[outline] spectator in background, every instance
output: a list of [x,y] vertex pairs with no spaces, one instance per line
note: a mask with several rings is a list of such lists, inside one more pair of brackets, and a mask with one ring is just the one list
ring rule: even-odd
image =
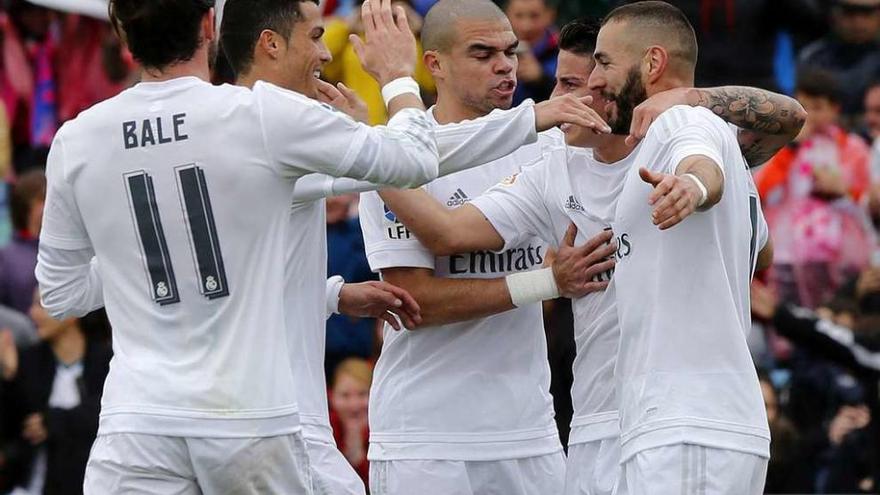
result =
[[339,363],[330,382],[329,400],[331,425],[338,448],[355,469],[368,487],[369,464],[367,458],[367,449],[369,437],[368,420],[368,409],[370,388],[372,380],[372,368],[366,360],[355,358],[350,358]]
[[12,243],[0,250],[0,303],[22,313],[28,313],[31,303],[31,297],[37,284],[34,272],[37,259],[38,238],[41,226],[43,207],[46,194],[46,177],[41,170],[32,170],[21,175],[13,187],[10,200],[10,210],[14,231]]
[[849,133],[840,126],[840,103],[834,77],[824,71],[803,71],[799,78],[796,97],[808,112],[808,118],[797,141],[783,149],[758,171],[756,180],[775,247],[774,266],[771,275],[784,300],[814,308],[828,299],[847,278],[867,266],[875,242],[865,214],[856,204],[866,191],[869,174],[869,148],[858,135]]
[[546,0],[507,0],[504,10],[519,41],[518,53],[517,85],[513,100],[513,105],[518,105],[527,98],[542,101],[548,99],[554,88],[557,61],[559,50],[559,34],[553,23],[555,19],[555,12]]
[[87,459],[97,432],[100,400],[112,353],[107,338],[110,332],[109,324],[103,310],[92,313],[80,319],[73,318],[62,321],[52,319],[41,305],[35,290],[30,315],[36,324],[41,343],[23,352],[13,380],[4,384],[7,389],[3,407],[15,408],[9,415],[12,423],[19,425],[18,438],[3,448],[7,464],[17,476],[15,483],[32,494],[63,495],[81,493]]
[[843,327],[820,317],[814,312],[781,302],[771,290],[759,282],[752,284],[751,305],[753,316],[760,320],[771,322],[776,330],[800,347],[848,369],[859,380],[861,393],[857,395],[848,393],[841,396],[819,445],[822,451],[816,482],[819,493],[876,493],[880,476],[880,431],[876,420],[880,407],[880,322],[876,314],[859,316],[854,329]]
[[27,61],[32,90],[29,100],[23,102],[22,112],[15,112],[13,131],[14,141],[19,148],[48,148],[58,127],[57,97],[58,91],[55,59],[59,43],[58,30],[52,29],[53,15],[51,11],[23,0],[12,0],[9,9],[10,18],[20,38]]
[[[348,284],[377,279],[369,267],[365,254],[362,234],[358,219],[350,216],[357,195],[344,195],[327,198],[326,203],[328,274],[342,276]],[[325,367],[328,379],[333,376],[333,371],[340,362],[349,357],[368,358],[372,356],[375,319],[355,318],[334,313],[327,321],[326,329],[327,333]]]
[[811,491],[813,486],[812,473],[802,446],[802,441],[796,427],[781,409],[778,392],[766,373],[759,373],[759,379],[763,395],[772,439],[771,446],[771,455],[768,467],[765,493],[784,494],[807,493]]
[[[378,83],[364,71],[349,39],[349,34],[363,35],[360,12],[363,1],[357,0],[354,12],[347,18],[334,18],[327,21],[325,27],[324,41],[333,59],[325,68],[323,75],[330,82],[341,82],[366,102],[369,112],[369,121],[370,125],[385,124],[388,118],[386,109]],[[419,62],[414,77],[421,87],[424,97],[437,92],[433,80],[423,63]],[[415,12],[408,2],[400,2],[407,10],[406,14],[411,28],[418,38],[423,18]],[[422,51],[421,44],[417,43],[418,56],[421,61]]]
[[880,75],[880,0],[833,0],[830,16],[831,31],[828,35],[804,48],[800,55],[799,64],[803,67],[821,68],[833,72],[842,91],[842,111],[845,116],[852,117],[861,114],[863,109],[863,96],[870,81]]
[[[783,31],[789,33],[794,45],[811,41],[824,34],[826,29],[825,22],[819,0],[669,0],[683,11],[694,27],[699,42],[699,62],[696,69],[696,86],[746,85],[779,91],[781,86],[774,73],[778,36]],[[615,4],[632,3],[628,1],[615,0]]]

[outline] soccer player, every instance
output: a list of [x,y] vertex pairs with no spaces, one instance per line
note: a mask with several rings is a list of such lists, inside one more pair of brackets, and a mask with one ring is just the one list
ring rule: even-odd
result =
[[[660,115],[634,152],[637,166],[629,170],[623,183],[612,226],[617,237],[627,237],[631,249],[620,254],[615,276],[621,342],[615,371],[620,403],[623,478],[630,493],[669,493],[760,494],[763,490],[769,452],[769,431],[757,376],[745,340],[750,327],[749,286],[758,250],[759,199],[734,133],[708,109],[677,106]],[[650,1],[621,6],[606,17],[598,37],[590,86],[610,99],[611,123],[616,132],[629,132],[633,108],[648,97],[674,87],[692,86],[698,50],[694,30],[680,10],[664,2]]]
[[137,493],[311,493],[307,458],[301,436],[290,359],[284,305],[286,247],[298,233],[289,227],[289,206],[297,178],[314,171],[399,186],[413,186],[437,175],[437,152],[429,122],[408,78],[415,64],[415,44],[401,11],[394,20],[389,0],[367,1],[363,10],[368,24],[366,41],[358,46],[365,63],[390,93],[392,121],[386,129],[363,126],[307,98],[261,82],[252,89],[208,84],[210,54],[215,44],[213,0],[153,1],[115,0],[110,3],[111,14],[132,53],[144,67],[143,82],[66,123],[55,137],[47,165],[48,186],[37,272],[44,304],[55,319],[84,314],[102,297],[114,329],[114,356],[105,388],[99,430],[86,472],[85,493],[114,493],[122,487]]
[[[309,455],[313,483],[318,491],[336,494],[364,492],[363,484],[336,448],[329,425],[323,362],[325,341],[325,306],[351,316],[383,317],[390,325],[400,325],[385,310],[396,312],[408,326],[414,326],[415,308],[405,291],[383,282],[349,285],[336,276],[327,282],[326,291],[322,281],[326,274],[326,240],[324,196],[353,191],[376,190],[377,184],[311,173],[296,184],[291,212],[291,225],[298,225],[298,234],[288,247],[286,302],[291,345],[290,349],[304,438]],[[323,21],[316,1],[264,0],[230,0],[225,4],[221,36],[221,45],[236,74],[238,84],[250,87],[258,81],[265,81],[329,103],[355,116],[359,105],[356,96],[343,86],[336,88],[318,79],[318,72],[331,59],[322,41]],[[503,156],[534,140],[537,130],[542,130],[571,114],[569,121],[601,123],[594,111],[592,122],[577,111],[589,109],[574,97],[533,106],[529,105],[457,126],[438,126],[435,130],[441,157],[441,175]],[[395,299],[407,303],[399,308],[394,306]]]
[[[361,220],[370,267],[381,272],[383,279],[414,294],[422,312],[421,330],[396,333],[386,326],[382,353],[376,367],[370,401],[370,429],[371,493],[383,494],[505,493],[509,494],[560,493],[564,479],[564,458],[554,422],[540,300],[557,296],[557,290],[572,296],[603,288],[606,284],[588,282],[592,276],[608,269],[613,262],[599,262],[614,250],[610,247],[595,248],[608,241],[610,234],[602,233],[577,248],[562,249],[552,269],[529,272],[543,264],[548,250],[540,239],[528,239],[501,253],[477,252],[448,257],[435,257],[396,219],[394,209],[385,208],[374,192],[361,197]],[[493,110],[510,107],[515,87],[517,41],[504,14],[489,0],[440,0],[426,16],[422,32],[426,64],[438,84],[438,104],[430,111],[440,128],[466,127],[468,119],[497,115]],[[428,185],[430,196],[452,207],[466,203],[493,184],[541,157],[542,147],[536,143],[476,169],[449,175]],[[522,279],[520,293],[510,292],[505,278]],[[574,284],[553,276],[576,278]]]
[[[525,237],[537,235],[556,245],[563,236],[570,222],[576,222],[581,236],[609,229],[614,219],[616,198],[637,155],[621,136],[591,136],[592,153],[567,149],[560,143],[546,155],[544,164],[527,168],[513,180],[506,181],[465,206],[450,211],[420,191],[383,191],[382,196],[406,226],[439,256],[478,249],[500,249]],[[574,368],[575,379],[572,396],[575,409],[569,445],[565,493],[584,495],[611,493],[617,480],[620,454],[616,401],[612,377],[619,334],[613,284],[604,292],[594,293],[574,301],[577,353]],[[725,87],[662,93],[639,105],[640,122],[650,120],[670,106],[685,102],[687,94],[695,93],[694,104],[710,105],[722,117],[742,127],[739,134],[741,145],[750,158],[759,161],[797,134],[803,122],[803,109],[791,98],[751,88]],[[557,82],[554,94],[570,93],[582,96],[590,94],[588,82],[594,64],[592,56],[597,31],[588,22],[576,21],[565,26],[561,32]],[[632,248],[629,237],[619,236],[618,255],[627,255]],[[757,120],[749,110],[751,104],[760,105],[763,111]],[[602,108],[601,95],[594,92],[595,104]],[[568,231],[565,243],[572,242],[574,231]],[[614,274],[610,271],[600,277],[607,280]],[[618,493],[625,493],[625,487],[618,487]]]

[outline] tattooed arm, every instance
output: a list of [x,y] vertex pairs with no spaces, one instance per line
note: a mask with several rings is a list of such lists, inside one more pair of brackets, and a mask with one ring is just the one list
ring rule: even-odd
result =
[[650,125],[660,113],[673,106],[682,104],[705,107],[726,121],[740,128],[738,139],[742,153],[750,167],[761,165],[797,136],[804,124],[806,117],[806,110],[793,98],[757,88],[732,86],[714,88],[677,88],[656,94],[637,107],[634,111],[629,141],[638,140],[645,136]]
[[726,121],[740,128],[738,139],[744,157],[751,167],[763,164],[788,143],[795,139],[803,126],[806,118],[806,111],[795,99],[768,91],[749,87],[728,86],[708,89],[693,89],[697,96],[697,105],[705,107]]

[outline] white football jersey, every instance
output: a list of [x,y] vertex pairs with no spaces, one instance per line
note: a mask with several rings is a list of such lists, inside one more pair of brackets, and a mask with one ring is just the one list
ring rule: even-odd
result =
[[[348,193],[374,190],[380,187],[373,183],[315,173],[304,177],[295,184],[290,223],[295,232],[288,247],[286,302],[288,328],[292,337],[290,351],[304,436],[310,439],[332,443],[333,438],[329,422],[324,361],[326,344],[326,304],[325,279],[327,275],[326,224],[325,197]],[[496,111],[485,117],[449,126],[435,126],[434,131],[440,158],[440,175],[447,175],[453,171],[463,170],[506,155],[536,140],[534,106],[530,101],[508,111]]]
[[[436,175],[436,147],[426,113],[411,109],[397,114],[387,128],[368,128],[308,98],[259,82],[252,90],[231,86],[214,86],[191,76],[163,82],[142,83],[88,110],[58,130],[47,166],[48,190],[40,246],[73,252],[92,250],[100,266],[105,306],[113,328],[114,355],[104,391],[99,431],[199,437],[248,437],[281,435],[299,430],[284,311],[285,256],[297,229],[288,229],[295,178],[316,171],[402,186],[422,182]],[[43,260],[36,270],[45,296],[66,289],[49,283],[67,268]],[[50,304],[54,315],[63,315],[69,308]]]
[[[734,132],[708,109],[677,106],[662,114],[652,125],[646,137],[633,153],[634,159],[618,201],[613,229],[617,237],[627,236],[630,247],[619,259],[615,274],[621,337],[616,376],[619,388],[623,461],[642,450],[665,445],[689,443],[769,457],[769,433],[765,410],[755,368],[745,341],[751,325],[749,287],[759,246],[759,202]],[[682,160],[693,155],[706,155],[722,167],[725,176],[723,199],[708,211],[695,213],[676,226],[663,232],[652,223],[648,198],[654,188],[639,178],[638,167],[671,174]]]
[[[541,306],[537,303],[496,315],[471,321],[399,332],[385,326],[382,353],[376,366],[370,398],[370,443],[369,460],[432,459],[473,461],[528,457],[558,452],[562,450],[553,418],[552,398],[549,393],[550,378]],[[547,246],[535,237],[497,253],[483,252],[437,257],[421,244],[384,205],[377,193],[366,193],[361,196],[360,213],[368,259],[373,270],[400,267],[431,268],[438,277],[466,279],[496,278],[542,266]],[[535,143],[481,167],[440,178],[425,186],[428,193],[450,208],[465,204],[505,177],[519,172],[523,166],[539,160],[542,146]]]
[[[506,245],[515,245],[532,236],[539,236],[557,250],[571,222],[578,226],[578,233],[575,245],[581,245],[590,238],[611,228],[617,197],[623,185],[623,179],[633,161],[630,157],[612,164],[599,163],[593,158],[591,150],[566,149],[564,141],[557,137],[554,147],[548,149],[542,162],[525,169],[518,176],[491,189],[471,203],[481,211],[505,240]],[[613,437],[618,434],[617,403],[613,378],[613,370],[617,355],[619,334],[614,284],[604,291],[591,294],[573,301],[574,333],[577,351],[573,366],[574,383],[571,392],[574,411],[569,441],[570,445]],[[620,253],[628,248],[626,238],[618,240]],[[599,276],[597,280],[611,280],[614,270]]]

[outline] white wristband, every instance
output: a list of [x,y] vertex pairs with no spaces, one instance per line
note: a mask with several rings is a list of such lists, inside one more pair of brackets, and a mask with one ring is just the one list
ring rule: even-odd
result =
[[392,100],[398,96],[409,93],[421,98],[420,88],[417,82],[411,77],[404,77],[393,80],[384,86],[381,91],[386,107],[389,105]]
[[326,283],[326,318],[338,313],[338,306],[340,293],[345,281],[341,276],[336,275],[328,279]]
[[708,190],[699,177],[691,173],[687,173],[682,175],[683,177],[687,177],[693,180],[697,186],[701,193],[701,199],[697,206],[700,207],[704,205],[708,199]]
[[513,304],[518,307],[545,300],[554,299],[559,297],[559,291],[551,268],[544,268],[537,270],[513,274],[506,277],[506,281]]

